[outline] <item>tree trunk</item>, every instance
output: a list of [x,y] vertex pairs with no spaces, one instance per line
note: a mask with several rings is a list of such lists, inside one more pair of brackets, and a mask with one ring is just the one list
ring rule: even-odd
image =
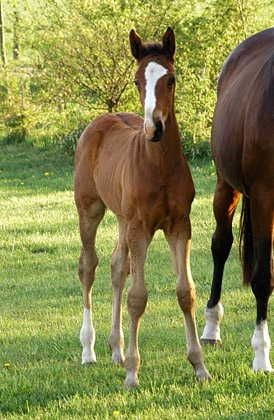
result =
[[5,44],[5,40],[4,21],[4,17],[2,1],[0,0],[0,45],[2,64],[4,68],[6,67],[7,63],[6,53]]
[[13,38],[13,56],[14,60],[18,60],[19,56],[19,39],[18,30],[19,18],[19,14],[17,10],[14,10],[14,17]]

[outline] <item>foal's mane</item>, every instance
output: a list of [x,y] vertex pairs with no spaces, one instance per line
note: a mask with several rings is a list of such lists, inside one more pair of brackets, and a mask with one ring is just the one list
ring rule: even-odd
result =
[[158,42],[157,43],[153,42],[148,42],[144,44],[145,49],[144,52],[145,54],[142,55],[153,55],[164,54],[163,46],[162,43]]
[[168,56],[168,57],[172,64],[174,63],[174,56],[169,54],[169,51],[165,49],[163,43],[161,42],[147,42],[143,44],[142,54],[142,57],[149,56],[164,55]]

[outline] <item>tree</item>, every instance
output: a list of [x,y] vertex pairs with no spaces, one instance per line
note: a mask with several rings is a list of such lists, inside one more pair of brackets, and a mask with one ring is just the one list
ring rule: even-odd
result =
[[[62,137],[64,133],[81,126],[100,113],[123,110],[141,113],[140,102],[133,82],[134,62],[130,53],[128,37],[131,29],[135,28],[145,40],[158,40],[169,25],[175,30],[177,46],[176,59],[177,86],[176,93],[176,111],[184,144],[195,152],[195,144],[204,141],[208,151],[212,115],[216,99],[216,86],[221,67],[226,57],[239,42],[252,33],[270,26],[273,19],[273,0],[216,0],[156,0],[152,2],[146,0],[37,0],[6,0],[5,18],[9,24],[7,34],[7,56],[16,58],[8,61],[9,83],[3,82],[0,88],[0,119],[5,122],[7,131],[9,122],[20,121],[24,131],[34,132],[36,137],[40,133],[46,138]],[[7,101],[8,84],[11,100]]]
[[18,31],[19,21],[19,13],[17,9],[15,7],[14,10],[14,15],[13,34],[13,56],[14,60],[18,60],[19,56],[19,35]]
[[182,111],[183,127],[182,135],[185,141],[192,142],[210,138],[211,126],[213,112],[216,101],[216,87],[221,68],[225,60],[232,50],[243,40],[251,34],[270,26],[274,11],[269,5],[274,1],[262,0],[259,5],[255,0],[213,0],[208,2],[202,13],[185,22],[179,34],[180,44],[177,52],[182,67],[183,81],[183,89],[180,93],[176,102]]
[[71,0],[58,2],[49,0],[44,3],[43,18],[34,29],[36,35],[35,46],[39,53],[39,68],[42,69],[41,75],[54,92],[54,86],[58,86],[57,97],[65,102],[70,98],[89,108],[95,108],[101,112],[105,111],[112,112],[120,108],[126,101],[127,107],[131,107],[138,97],[134,93],[132,68],[134,61],[130,55],[129,42],[129,31],[133,26],[139,30],[145,39],[161,37],[160,33],[170,24],[176,26],[180,22],[178,6],[185,2],[170,0],[166,1],[157,0],[152,4],[147,1],[132,2],[125,0],[96,0],[92,2]]
[[0,0],[0,40],[1,58],[3,67],[5,68],[7,64],[6,50],[5,41],[5,37],[4,18],[4,13],[2,1]]

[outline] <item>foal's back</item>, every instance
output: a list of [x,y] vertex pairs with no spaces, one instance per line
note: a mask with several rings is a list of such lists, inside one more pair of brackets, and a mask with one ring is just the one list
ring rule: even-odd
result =
[[82,190],[86,187],[80,184],[90,182],[90,187],[87,194],[95,201],[96,197],[116,214],[120,214],[121,200],[121,175],[128,158],[130,152],[131,144],[142,131],[143,119],[137,115],[132,113],[118,113],[116,114],[105,114],[98,117],[91,122],[84,131],[77,145],[75,161],[75,166],[77,187],[75,189],[76,193],[82,194]]
[[86,128],[82,134],[80,139],[77,145],[75,161],[75,166],[79,165],[79,160],[85,155],[90,157],[90,169],[93,171],[98,164],[100,157],[101,151],[109,154],[108,158],[117,160],[117,156],[123,157],[121,155],[128,151],[132,139],[142,131],[143,119],[138,115],[131,113],[118,113],[114,114],[104,114],[94,119]]

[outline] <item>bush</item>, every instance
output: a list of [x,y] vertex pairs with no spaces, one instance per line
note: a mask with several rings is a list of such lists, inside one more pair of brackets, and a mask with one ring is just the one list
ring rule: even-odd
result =
[[26,140],[27,131],[25,127],[25,115],[23,114],[13,114],[7,118],[5,122],[6,130],[6,134],[1,141],[5,144],[13,144],[20,143]]
[[195,143],[191,140],[193,139],[189,139],[184,141],[183,142],[183,149],[187,160],[207,160],[212,158],[210,143],[208,140],[200,140],[199,142]]
[[71,131],[63,137],[63,139],[60,144],[60,146],[62,150],[65,154],[72,155],[75,153],[75,148],[76,150],[77,143],[81,135],[85,128],[86,128],[87,124],[83,125],[81,124],[78,128]]

